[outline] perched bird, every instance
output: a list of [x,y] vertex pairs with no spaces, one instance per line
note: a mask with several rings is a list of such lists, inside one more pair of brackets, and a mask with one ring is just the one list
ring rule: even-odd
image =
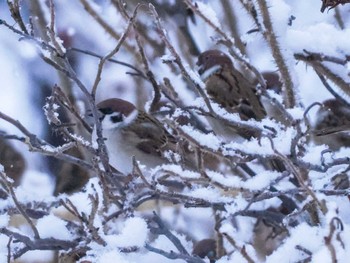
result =
[[[176,151],[176,139],[164,127],[160,121],[143,111],[137,109],[131,102],[116,98],[111,98],[103,101],[97,104],[97,108],[101,114],[101,118],[103,135],[109,155],[111,165],[120,172],[127,174],[132,172],[133,166],[132,157],[135,156],[136,160],[150,168],[169,162],[165,155],[167,151]],[[97,140],[96,131],[93,131],[93,140]]]
[[[256,92],[255,84],[247,79],[242,73],[235,68],[229,56],[218,50],[209,50],[202,53],[198,58],[197,65],[200,68],[198,72],[205,84],[205,89],[212,100],[222,106],[227,111],[231,113],[238,113],[241,119],[244,120],[254,119],[259,121],[266,117],[267,113]],[[251,130],[230,127],[217,120],[212,118],[208,118],[208,121],[211,125],[214,132],[225,139],[226,141],[230,141],[239,139],[238,135],[246,139],[250,139],[254,135]],[[273,160],[271,164],[273,168],[281,171],[285,170],[284,166],[279,160]]]
[[[1,137],[0,138],[0,165],[4,166],[4,171],[6,175],[12,179],[13,179],[13,183],[16,187],[20,184],[22,177],[22,176],[26,168],[26,162],[22,154],[7,140]],[[2,133],[1,130],[0,133]]]
[[268,71],[260,73],[265,81],[266,87],[266,94],[270,96],[264,96],[264,94],[259,98],[266,112],[268,117],[274,120],[287,126],[290,126],[290,124],[286,118],[284,110],[277,106],[275,100],[283,99],[283,92],[282,90],[283,84],[280,79],[278,72]]
[[282,93],[282,88],[283,84],[280,79],[279,75],[275,72],[269,71],[264,71],[266,72],[262,72],[262,76],[266,82],[266,89],[269,90],[273,90],[274,92],[275,93],[281,95]]
[[210,261],[210,263],[214,263],[216,260],[216,249],[217,245],[216,244],[216,240],[212,239],[204,239],[195,244],[195,245],[193,249],[192,254],[200,257],[201,258],[208,258]]
[[315,144],[324,144],[328,145],[330,149],[335,150],[339,149],[341,147],[350,147],[350,106],[347,105],[338,100],[334,99],[329,99],[324,102],[322,108],[320,108],[316,114],[316,121],[314,127],[313,135]]
[[242,73],[235,69],[231,60],[228,55],[218,50],[209,50],[202,53],[198,58],[197,64],[199,67],[199,73],[202,79],[205,83],[206,90],[211,99],[225,108],[228,112],[237,113],[239,114],[242,120],[254,119],[259,120],[263,119],[267,115],[256,93],[255,84],[251,83],[248,79],[244,77]]
[[[255,84],[251,83],[248,79],[244,77],[242,73],[235,69],[231,60],[228,55],[218,50],[209,50],[202,53],[198,58],[197,65],[199,68],[198,72],[205,84],[205,88],[210,98],[221,106],[227,111],[231,113],[238,113],[242,121],[251,119],[261,120],[266,116],[266,112],[256,93]],[[240,130],[229,127],[213,118],[207,118],[214,132],[218,135],[229,141],[237,139],[237,134],[247,139],[248,139],[254,135],[246,130]]]
[[[89,173],[81,167],[77,165],[66,162],[60,160],[56,160],[51,162],[56,169],[55,173],[56,181],[54,192],[55,197],[61,193],[71,194],[80,190],[83,188],[90,178]],[[84,150],[78,147],[74,147],[69,149],[64,153],[69,154],[69,155],[80,159],[84,159],[83,151]]]
[[[174,0],[170,1],[158,0],[127,0],[125,4],[129,11],[133,11],[138,3],[149,5],[150,3],[154,6],[164,23],[167,23],[167,28],[172,27],[173,29],[173,33],[177,34],[177,38],[182,44],[182,51],[188,51],[191,55],[198,56],[200,52],[198,46],[196,39],[192,34],[191,29],[191,24],[196,24],[196,18],[194,13],[183,0]],[[146,31],[149,21],[146,22],[144,19],[140,19],[139,26]],[[160,48],[153,50],[157,53],[162,52]]]
[[271,255],[282,243],[284,239],[288,236],[286,229],[282,227],[276,222],[266,219],[258,218],[255,224],[252,239],[252,244],[259,259],[259,262],[265,262],[267,256]]

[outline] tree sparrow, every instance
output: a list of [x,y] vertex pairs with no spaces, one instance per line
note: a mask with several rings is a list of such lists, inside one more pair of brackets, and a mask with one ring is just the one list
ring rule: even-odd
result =
[[[199,73],[202,79],[205,83],[205,87],[208,94],[212,100],[220,105],[231,113],[238,113],[241,119],[244,120],[254,119],[259,121],[266,117],[266,111],[257,94],[255,88],[256,84],[248,80],[242,73],[235,69],[229,56],[218,50],[209,50],[202,53],[198,58],[197,64],[199,67]],[[252,138],[252,133],[246,130],[233,130],[225,125],[212,118],[207,119],[211,124],[213,129],[216,134],[222,136],[226,141],[237,140],[237,134],[246,139]],[[278,160],[271,161],[271,166],[275,169],[281,171],[285,170],[284,165]]]
[[216,102],[226,109],[227,111],[239,113],[242,120],[247,120],[253,118],[257,120],[263,119],[266,115],[266,113],[258,97],[255,92],[255,85],[245,78],[242,73],[235,69],[231,60],[226,54],[218,50],[209,50],[202,53],[198,58],[199,73],[206,85],[206,89],[209,96]]
[[[109,155],[111,165],[122,173],[127,174],[132,172],[133,166],[132,158],[134,155],[136,159],[149,168],[169,162],[165,157],[165,151],[176,150],[176,140],[163,126],[158,120],[145,112],[137,109],[134,105],[127,101],[116,98],[105,100],[97,104],[97,108],[101,114],[103,136],[106,140],[106,145]],[[94,142],[96,139],[96,132],[95,129],[92,136]]]
[[217,255],[216,254],[217,245],[217,241],[213,239],[204,239],[198,242],[197,242],[193,248],[192,254],[197,256],[201,258],[205,258],[207,257],[210,261],[210,263],[215,262],[216,260]]
[[26,168],[26,164],[25,160],[23,156],[9,141],[4,138],[1,137],[2,133],[0,130],[0,166],[2,165],[7,176],[13,179],[14,185],[17,186],[21,183],[22,176]]
[[316,122],[314,126],[314,142],[317,144],[325,144],[329,146],[331,150],[336,150],[342,147],[350,147],[350,107],[344,103],[338,100],[334,99],[329,99],[324,102],[322,108],[320,108],[316,114]]
[[[260,101],[255,91],[255,85],[245,78],[242,73],[235,69],[231,60],[228,55],[218,50],[209,50],[202,53],[198,58],[197,64],[199,67],[199,73],[202,79],[205,83],[205,87],[208,94],[212,100],[220,105],[231,113],[238,113],[241,119],[244,120],[252,119],[259,120],[263,119],[266,115],[265,110]],[[209,120],[213,127],[213,131],[227,139],[232,139],[233,130],[231,131],[215,120]],[[251,135],[240,132],[239,133],[242,137],[249,138]]]

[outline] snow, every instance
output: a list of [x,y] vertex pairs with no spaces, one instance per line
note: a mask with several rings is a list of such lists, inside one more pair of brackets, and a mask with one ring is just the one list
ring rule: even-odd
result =
[[188,194],[191,196],[196,198],[200,198],[206,200],[210,202],[222,202],[229,201],[232,199],[227,197],[222,196],[221,192],[215,189],[205,188],[198,188],[193,190]]
[[[54,199],[52,196],[53,189],[52,180],[46,173],[42,173],[38,171],[29,170],[25,173],[20,186],[16,190],[16,195],[24,202],[29,202],[39,200],[53,201]],[[40,191],[37,190],[40,189]]]
[[[298,29],[294,29],[289,30],[286,39],[290,48],[296,52],[302,52],[305,47],[308,47],[307,51],[311,52],[322,53],[332,56],[342,56],[350,51],[350,48],[347,44],[350,36],[350,29],[341,30],[332,25],[328,23],[323,22]],[[300,41],[292,41],[297,38]],[[334,41],[335,38],[338,41]]]
[[0,219],[0,227],[4,227],[8,225],[10,217],[8,216],[10,215],[2,215]]
[[122,230],[118,235],[114,235],[106,236],[105,239],[111,248],[118,247],[143,247],[146,241],[147,236],[148,232],[147,225],[146,221],[144,219],[137,217],[129,218],[125,220]]
[[[308,134],[301,138],[296,148],[296,156],[291,156],[292,141],[297,134],[296,129],[270,119],[242,121],[238,114],[230,114],[218,104],[210,102],[214,112],[225,120],[249,125],[263,130],[263,137],[227,141],[211,133],[202,132],[193,125],[184,125],[178,128],[206,151],[224,155],[218,158],[224,168],[218,170],[213,156],[214,165],[200,170],[187,170],[177,164],[164,164],[154,168],[146,178],[149,185],[135,192],[143,182],[140,178],[127,177],[130,182],[124,186],[127,201],[120,205],[121,195],[106,207],[105,196],[116,193],[118,186],[106,193],[95,170],[89,172],[90,179],[83,189],[72,194],[53,195],[56,173],[40,153],[34,153],[26,144],[11,139],[14,146],[25,158],[27,167],[14,192],[22,207],[40,211],[46,209],[50,213],[33,221],[42,238],[54,238],[71,241],[79,236],[67,226],[77,224],[91,237],[87,224],[66,210],[58,201],[71,202],[81,217],[89,218],[93,207],[91,196],[98,197],[97,211],[92,224],[98,234],[105,242],[105,247],[94,240],[80,240],[80,244],[90,248],[80,261],[103,262],[179,262],[185,261],[167,259],[161,255],[146,250],[145,243],[165,251],[179,252],[167,236],[150,233],[151,213],[156,212],[190,254],[196,241],[206,238],[216,238],[216,227],[234,239],[238,247],[243,248],[255,262],[301,262],[310,256],[299,248],[312,253],[311,262],[331,262],[331,254],[325,239],[335,227],[331,241],[338,262],[347,262],[350,255],[350,223],[349,200],[347,195],[327,195],[319,190],[344,191],[334,188],[333,178],[344,172],[348,179],[348,163],[333,166],[324,171],[309,170],[294,160],[298,160],[323,168],[338,159],[346,160],[350,154],[349,148],[344,147],[325,153],[329,146],[315,144]],[[350,54],[349,4],[338,6],[345,28],[341,29],[333,10],[323,13],[318,12],[322,1],[306,1],[268,0],[269,11],[282,53],[301,103],[287,111],[295,121],[301,122],[302,132],[306,132],[304,117],[305,108],[314,102],[333,98],[323,85],[311,66],[294,59],[295,52],[307,55],[304,50],[345,60]],[[51,94],[52,87],[57,83],[64,91],[67,86],[55,70],[40,59],[37,52],[48,58],[53,57],[50,52],[38,47],[31,41],[23,39],[0,24],[0,68],[1,82],[0,111],[17,120],[32,133],[45,140],[51,140],[52,131],[47,125],[51,120],[45,120],[45,98]],[[298,201],[296,214],[290,216],[299,220],[294,226],[282,225],[288,229],[288,235],[270,255],[260,256],[253,244],[257,217],[235,216],[248,209],[259,211],[277,211],[283,201],[277,197],[254,202],[255,195],[267,193],[272,185],[281,192],[295,189],[293,174],[282,179],[283,173],[267,169],[256,159],[246,161],[247,166],[255,172],[254,176],[239,176],[235,174],[247,157],[270,158],[278,153],[289,159],[305,177],[305,183],[327,207],[327,214],[319,213],[320,221],[313,226],[306,219],[310,215],[301,208],[310,201],[310,197]],[[184,105],[208,110],[203,98],[198,95],[193,84],[205,91],[205,85],[196,70],[196,56],[190,53],[184,38],[178,34],[179,28],[170,23],[173,18],[166,12],[159,12],[164,30],[178,53],[191,80],[184,79],[169,50],[161,48],[162,44],[147,7],[142,7],[136,20],[148,28],[141,37],[149,65],[159,85],[163,85],[163,78],[168,77],[176,93],[174,97]],[[88,50],[103,55],[113,49],[118,41],[99,25],[83,8],[79,2],[64,0],[55,2],[57,32],[63,33],[55,39],[67,54],[80,80],[90,90],[95,80],[99,59],[69,50],[70,46]],[[117,96],[130,101],[140,108],[149,108],[153,90],[151,84],[140,77],[125,73],[134,71],[127,67],[109,62],[105,65],[95,101]],[[280,73],[267,42],[259,32],[246,33],[257,28],[252,18],[238,2],[233,5],[237,20],[237,32],[245,43],[246,52],[241,58],[250,63],[261,72],[270,71]],[[187,16],[189,30],[200,50],[216,48],[228,53],[220,35],[196,15],[194,24]],[[173,203],[166,199],[144,210],[140,209],[133,210],[131,204],[144,193],[161,194],[166,191],[167,197],[184,196],[193,203],[198,199],[217,204],[222,202],[223,207],[187,207],[188,202]],[[0,226],[33,238],[33,231],[20,214],[12,215],[16,203],[9,197],[0,201]],[[220,1],[195,1],[196,6],[213,24],[233,39],[231,29]],[[124,32],[126,20],[106,1],[88,1],[118,34]],[[135,33],[131,30],[122,48],[114,58],[144,70],[135,46]],[[53,257],[53,251],[30,251],[20,258],[20,262],[49,262]],[[227,254],[215,262],[246,262],[241,252],[235,248],[224,238]],[[74,83],[71,96],[78,100],[77,109],[82,117],[88,109],[86,98]],[[350,66],[324,62],[327,67],[348,83]],[[187,183],[182,190],[174,190],[159,184],[157,180],[164,177]],[[10,238],[0,233],[0,262],[7,262],[7,245]],[[0,119],[0,132],[24,136],[16,127]],[[84,132],[71,135],[81,146],[91,146],[90,137]],[[13,21],[4,0],[1,4],[2,18],[17,29],[19,25]],[[182,116],[190,117],[186,110],[175,108],[175,113],[163,117],[173,120]],[[24,21],[28,26],[28,16],[33,14],[23,0],[20,4]],[[86,151],[83,158],[96,167],[98,156]],[[57,147],[47,146],[42,148],[53,153],[64,150],[65,141]],[[209,131],[212,125],[203,116],[198,116],[198,120]],[[180,160],[180,152],[167,151],[168,161],[175,157]],[[283,104],[284,96],[268,91],[270,96]],[[311,123],[315,123],[317,106],[307,116]],[[349,101],[349,96],[330,82],[331,87]],[[44,16],[50,20],[46,1],[39,1],[44,7]],[[59,106],[55,104],[53,116],[60,119],[63,115],[57,112]],[[106,215],[122,213],[106,223]],[[14,251],[18,251],[21,242],[10,243]],[[127,4],[128,11],[132,11],[134,2]],[[149,38],[161,46],[149,45]],[[162,97],[162,102],[175,106]],[[164,1],[175,5],[180,1]],[[68,127],[76,130],[80,124]],[[148,166],[142,165],[140,170],[147,170]],[[127,122],[132,122],[135,116],[131,116]],[[261,23],[260,10],[256,11]],[[233,160],[229,165],[225,158]],[[296,18],[289,24],[292,15]],[[282,222],[291,222],[288,217]],[[294,200],[296,196],[286,194]],[[246,69],[241,64],[237,68]]]
[[[302,251],[296,249],[297,245],[306,249],[312,252],[317,251],[323,247],[324,247],[323,237],[322,233],[320,233],[319,229],[315,227],[311,229],[306,223],[302,223],[291,230],[290,237],[284,243],[280,248],[271,255],[267,257],[267,262],[285,262],[285,259],[288,259],[288,261],[293,262],[300,260],[306,256]],[[324,258],[330,258],[328,256]],[[323,262],[325,260],[320,260]]]
[[199,144],[205,146],[214,150],[218,150],[220,146],[221,142],[220,141],[213,133],[205,134],[199,131],[188,125],[184,126],[182,126],[181,129],[192,138],[199,142]]
[[66,227],[66,223],[55,216],[53,215],[49,215],[42,218],[37,221],[36,226],[39,232],[39,233],[43,233],[41,235],[42,238],[55,238],[65,240],[70,240],[72,239],[72,235],[71,235]]
[[265,188],[271,185],[271,181],[272,182],[277,179],[280,175],[278,172],[265,171],[256,175],[256,176],[244,182],[243,187],[249,189],[254,190],[252,191],[257,190]]
[[200,174],[199,173],[188,170],[184,170],[180,165],[170,164],[164,164],[162,165],[157,167],[151,170],[152,174],[156,174],[159,171],[164,170],[169,172],[173,172],[174,174],[178,174],[182,176],[180,177],[187,178],[199,178],[200,176]]
[[206,4],[202,2],[197,1],[195,4],[197,5],[197,7],[202,14],[209,19],[209,21],[213,23],[216,27],[220,28],[220,23],[217,17],[215,12],[210,5],[211,4]]
[[112,251],[109,251],[100,255],[96,260],[96,262],[101,263],[111,263],[115,262],[126,263],[132,263],[136,261],[130,261],[128,260],[124,257],[118,252],[114,250],[110,250]]

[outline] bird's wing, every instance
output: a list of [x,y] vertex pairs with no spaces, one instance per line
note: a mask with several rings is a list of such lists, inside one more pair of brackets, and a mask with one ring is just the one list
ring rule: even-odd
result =
[[170,134],[157,119],[149,115],[142,115],[144,114],[138,116],[138,121],[136,121],[140,124],[136,126],[134,125],[130,127],[133,132],[139,136],[141,140],[136,147],[140,150],[146,153],[161,156],[163,156],[163,152],[167,150],[175,150],[176,145],[176,141],[175,137]]
[[223,70],[209,77],[206,82],[207,91],[210,96],[215,98],[218,103],[228,111],[234,113],[239,113],[242,120],[254,119],[259,120],[263,119],[266,115],[265,109],[263,107],[258,97],[255,92],[253,84],[248,81],[241,73],[237,71],[233,72],[230,70]]

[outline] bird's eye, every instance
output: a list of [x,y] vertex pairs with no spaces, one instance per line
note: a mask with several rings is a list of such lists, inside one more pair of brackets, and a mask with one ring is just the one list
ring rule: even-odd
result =
[[112,115],[110,118],[110,120],[114,123],[118,123],[123,121],[123,117],[121,113],[117,113],[116,115]]
[[105,108],[101,108],[99,109],[103,114],[108,115],[113,113],[113,110],[111,108],[107,107]]

